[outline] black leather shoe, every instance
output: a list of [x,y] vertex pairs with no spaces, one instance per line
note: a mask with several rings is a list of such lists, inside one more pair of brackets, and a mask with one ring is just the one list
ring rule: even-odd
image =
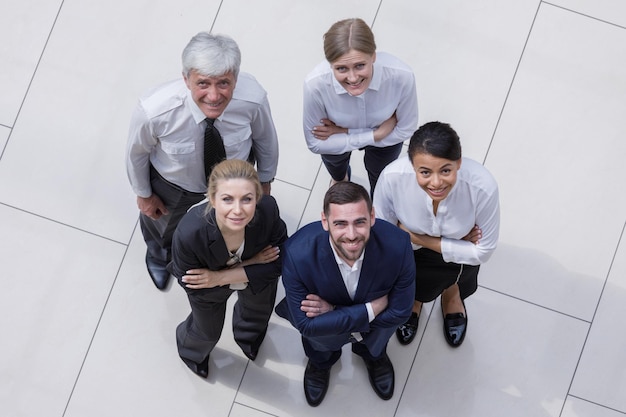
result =
[[243,351],[244,355],[249,359],[252,361],[253,361],[257,358],[258,352],[258,351],[247,352]]
[[370,383],[377,395],[384,400],[388,400],[392,398],[394,392],[395,376],[393,366],[386,352],[380,359],[374,360],[370,360],[364,359],[366,364]]
[[314,366],[309,359],[304,375],[304,391],[307,402],[310,406],[315,407],[321,403],[325,396],[329,385],[330,369],[321,369]]
[[147,269],[152,280],[156,287],[162,291],[166,287],[171,274],[166,270],[166,265],[163,265],[161,261],[158,261],[147,253],[145,261],[146,261]]
[[[468,321],[467,318],[466,313],[451,313],[444,316],[443,324],[444,336],[448,344],[453,347],[459,347],[464,340],[467,328]],[[443,305],[442,307],[442,316],[443,314]]]
[[186,365],[196,374],[202,378],[207,379],[209,370],[208,364],[209,360],[209,356],[207,356],[201,363],[197,363],[185,358],[181,358]]
[[401,345],[407,345],[411,343],[416,336],[417,332],[419,317],[418,313],[412,312],[410,317],[408,321],[400,326],[396,330],[396,335]]

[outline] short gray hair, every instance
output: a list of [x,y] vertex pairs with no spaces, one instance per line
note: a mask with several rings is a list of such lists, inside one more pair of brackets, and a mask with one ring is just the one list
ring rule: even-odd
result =
[[236,42],[231,38],[225,35],[213,35],[207,32],[200,32],[191,39],[183,51],[182,56],[183,73],[187,78],[193,69],[203,76],[220,76],[230,72],[237,78],[239,72],[241,61],[241,55],[240,50]]

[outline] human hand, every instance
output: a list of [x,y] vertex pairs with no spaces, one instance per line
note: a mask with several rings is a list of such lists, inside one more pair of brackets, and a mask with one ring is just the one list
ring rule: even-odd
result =
[[329,137],[335,134],[340,133],[348,133],[348,129],[336,125],[332,120],[324,118],[320,121],[321,125],[315,126],[313,128],[312,133],[314,137],[321,140],[325,140]]
[[374,140],[379,141],[383,139],[389,135],[393,130],[397,124],[397,118],[395,112],[389,119],[388,119],[383,122],[378,128],[374,130]]
[[305,312],[307,317],[311,318],[319,316],[328,312],[334,310],[335,307],[327,302],[323,299],[317,295],[313,294],[307,294],[306,299],[301,302],[301,311]]
[[158,219],[163,215],[169,214],[169,212],[162,201],[157,195],[153,193],[150,197],[145,198],[137,196],[137,203],[138,207],[142,214],[143,214],[154,220]]
[[271,182],[264,182],[262,183],[261,183],[263,195],[270,195],[271,193]]
[[212,288],[220,286],[220,276],[219,271],[212,271],[205,268],[199,269],[194,269],[186,271],[186,275],[182,276],[182,282],[185,283],[187,288],[195,289]]
[[475,225],[466,236],[461,239],[464,240],[469,241],[476,245],[480,242],[480,240],[482,237],[482,230],[476,225]]
[[388,296],[387,294],[383,296],[370,302],[375,316],[376,316],[386,309],[388,305]]
[[239,265],[246,266],[256,264],[264,264],[272,262],[279,258],[280,248],[276,246],[267,245],[266,247],[251,258],[244,261]]

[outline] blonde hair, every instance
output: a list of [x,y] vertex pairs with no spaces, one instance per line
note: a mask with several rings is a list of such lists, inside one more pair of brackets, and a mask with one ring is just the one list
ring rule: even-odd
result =
[[244,179],[249,181],[254,185],[257,202],[262,197],[263,191],[257,172],[252,164],[246,161],[235,159],[228,160],[225,160],[214,166],[209,177],[207,191],[206,195],[209,201],[205,214],[208,214],[212,206],[211,200],[214,199],[217,191],[218,183],[223,180],[238,179]]
[[372,56],[376,51],[376,45],[373,33],[368,25],[361,18],[352,18],[339,21],[333,24],[324,36],[324,53],[328,62],[332,63],[351,50],[355,50]]

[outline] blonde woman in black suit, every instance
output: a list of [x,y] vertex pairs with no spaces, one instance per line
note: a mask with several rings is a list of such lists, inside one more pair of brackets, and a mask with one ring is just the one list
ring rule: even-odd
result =
[[234,307],[232,324],[235,340],[249,360],[254,360],[265,336],[275,300],[278,279],[281,274],[282,261],[279,256],[280,248],[287,237],[286,225],[280,217],[278,207],[273,197],[262,194],[262,187],[257,174],[252,165],[245,161],[232,159],[224,161],[215,166],[209,178],[207,194],[208,202],[192,207],[178,225],[173,241],[172,261],[167,267],[187,293],[192,311],[186,320],[178,325],[176,332],[178,350],[181,358],[190,369],[203,378],[208,376],[209,355],[220,338],[225,318],[227,300],[233,292],[238,292],[238,299]]

